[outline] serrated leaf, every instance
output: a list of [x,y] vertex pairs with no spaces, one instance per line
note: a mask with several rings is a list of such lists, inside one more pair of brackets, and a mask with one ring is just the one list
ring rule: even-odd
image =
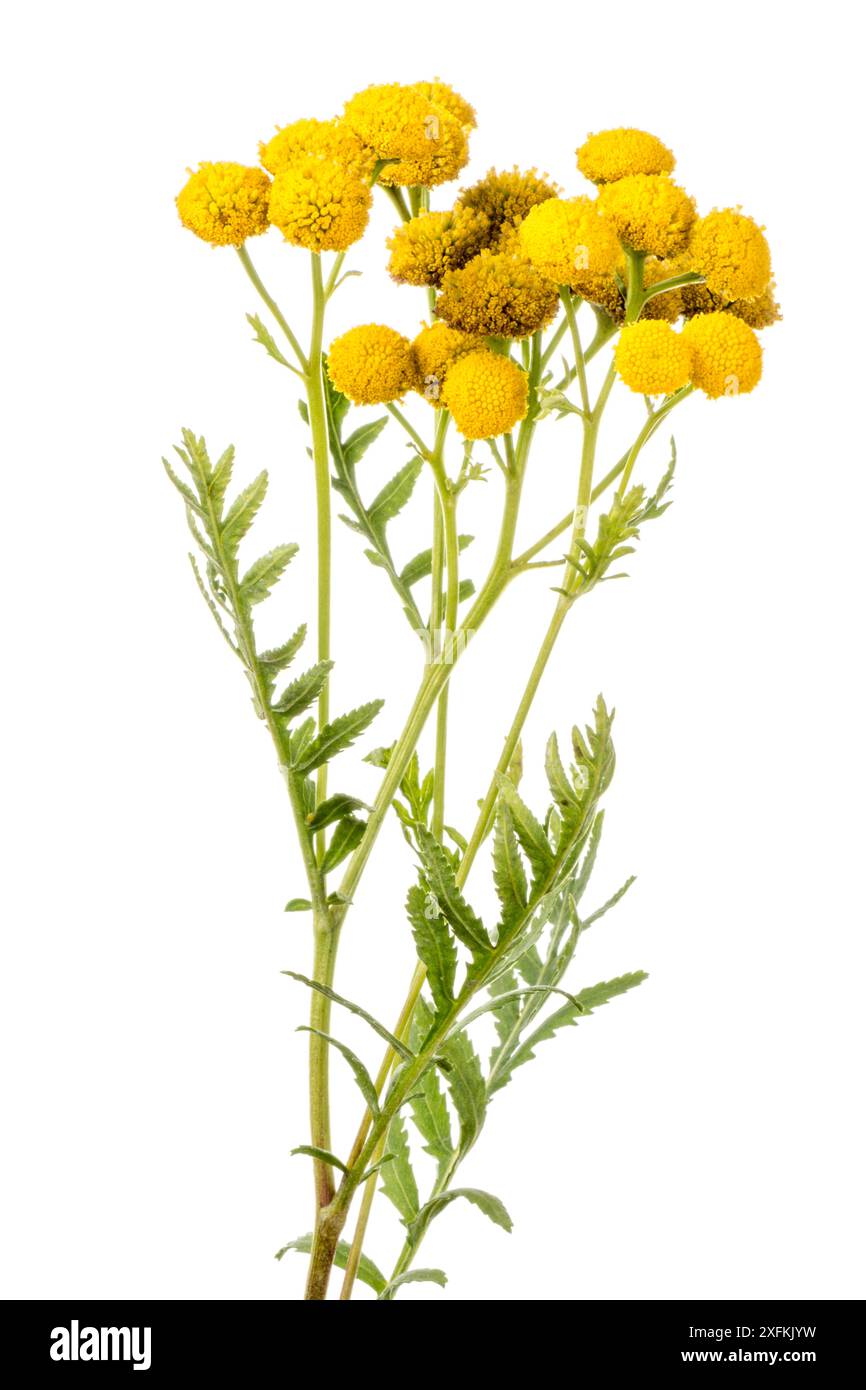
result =
[[[512,1037],[520,1015],[519,991],[513,969],[505,972],[490,985],[489,992],[493,997],[491,1008],[500,1045],[504,1045]],[[496,1055],[498,1049],[494,1048],[492,1056]]]
[[[289,732],[289,752],[290,762],[294,766],[312,741],[315,734],[316,723],[314,718],[310,717],[305,720],[294,730]],[[312,803],[305,807],[305,814],[309,813],[315,808],[315,794]]]
[[289,684],[272,706],[273,711],[288,722],[303,714],[318,697],[325,685],[333,665],[333,661],[324,661],[318,663]]
[[342,441],[343,456],[347,465],[351,468],[357,464],[367,450],[375,441],[388,423],[390,417],[386,415],[359,427],[346,439]]
[[246,319],[254,331],[255,339],[263,346],[270,357],[285,367],[290,367],[290,364],[279,349],[272,335],[258,315],[252,314],[247,314]]
[[397,1038],[365,1009],[326,986],[292,970],[283,970],[281,973],[303,984],[360,1017],[400,1056],[405,1060],[413,1060],[414,1055],[408,1047]]
[[366,1067],[350,1048],[335,1037],[312,1026],[302,1025],[295,1031],[311,1033],[320,1038],[340,1052],[352,1070],[359,1089],[373,1118],[379,1115],[378,1097],[374,1083]]
[[423,467],[423,460],[416,454],[383,487],[367,510],[368,520],[375,534],[383,540],[387,523],[395,518],[409,500]]
[[[436,1068],[431,1066],[424,1072],[417,1090],[410,1099],[412,1119],[424,1142],[424,1149],[437,1163],[440,1176],[451,1159],[454,1151],[449,1113]],[[410,1045],[416,1053],[420,1050],[433,1024],[433,1016],[423,997],[419,997],[415,1007],[410,1034]]]
[[434,894],[425,892],[419,885],[413,885],[408,891],[406,909],[415,942],[418,958],[427,968],[427,976],[437,1013],[445,1013],[452,1003],[457,964],[456,945]]
[[450,1037],[439,1051],[450,1066],[446,1080],[460,1123],[460,1136],[459,1151],[462,1156],[466,1154],[476,1139],[483,1125],[486,1111],[486,1088],[479,1059],[466,1032],[460,1029]]
[[[428,549],[421,552],[406,564],[401,572],[399,577],[403,584],[410,587],[432,574],[432,549]],[[471,544],[474,538],[472,535],[460,534],[458,538],[458,549],[461,553]]]
[[258,661],[261,666],[267,668],[267,673],[272,679],[280,672],[288,668],[305,640],[307,629],[306,624],[302,624],[290,638],[279,647],[266,650],[258,655]]
[[612,999],[641,984],[647,977],[646,972],[639,971],[624,975],[607,982],[602,982],[582,991],[574,997],[574,1002],[567,1003],[548,1016],[534,1032],[515,1051],[496,1089],[506,1084],[514,1070],[535,1057],[534,1049],[543,1041],[552,1039],[560,1028],[573,1025]]
[[268,484],[268,474],[264,469],[237,497],[227,512],[221,528],[221,540],[226,553],[233,558],[240,542],[248,531],[266,495]]
[[369,811],[370,807],[357,798],[343,793],[336,793],[326,799],[307,817],[307,823],[310,831],[317,831],[323,829],[334,821],[350,816],[354,811],[361,809]]
[[289,543],[278,546],[254,562],[240,581],[240,593],[242,600],[252,605],[258,604],[267,597],[298,551],[298,545]]
[[354,817],[346,817],[338,823],[326,851],[320,867],[323,874],[329,873],[341,863],[358,845],[363,837],[367,823]]
[[568,808],[574,806],[576,800],[573,788],[569,780],[562,763],[557,737],[555,732],[550,735],[546,748],[545,759],[545,770],[552,797],[555,803],[562,808]]
[[337,1168],[344,1173],[348,1172],[346,1165],[335,1155],[329,1151],[313,1145],[300,1145],[290,1150],[290,1156],[308,1156]]
[[456,883],[453,869],[444,848],[423,825],[417,825],[416,836],[425,874],[430,889],[437,899],[440,907],[458,939],[472,951],[486,953],[491,949],[491,943],[481,921],[467,903]]
[[519,923],[525,913],[528,900],[528,889],[524,867],[518,845],[511,814],[506,804],[500,803],[496,820],[494,837],[493,868],[494,883],[501,907],[501,929],[506,935]]
[[581,928],[585,931],[619,902],[635,881],[635,876],[631,875],[623,884],[601,907],[597,909],[581,922]]
[[545,880],[553,864],[554,857],[552,848],[543,828],[534,815],[523,801],[513,784],[506,778],[500,778],[500,793],[511,815],[517,837],[533,870],[533,889]]
[[190,487],[178,477],[165,457],[161,460],[169,480],[184,499],[188,507],[192,509],[199,517],[203,518],[207,515]]
[[218,515],[221,513],[226,494],[231,481],[235,457],[235,446],[229,445],[220,457],[214,467],[208,486],[210,495]]
[[503,1203],[490,1193],[474,1188],[454,1188],[437,1195],[429,1200],[421,1210],[409,1235],[414,1244],[436,1216],[454,1201],[462,1198],[476,1206],[497,1225],[510,1233],[513,1228],[513,1223]]
[[[369,1257],[362,1253],[357,1271],[357,1277],[378,1294],[387,1286],[385,1277]],[[286,1244],[275,1254],[275,1259],[280,1260],[291,1250],[307,1255],[311,1253],[313,1241],[312,1232]],[[336,1267],[344,1270],[347,1266],[351,1248],[347,1241],[339,1240],[334,1260]]]
[[570,891],[575,903],[579,904],[584,894],[595,865],[604,823],[604,811],[599,811],[592,823],[588,842],[579,871],[574,878],[570,887]]
[[418,1214],[420,1204],[417,1184],[412,1167],[407,1132],[402,1118],[398,1113],[392,1120],[388,1129],[387,1150],[393,1157],[381,1174],[381,1189],[394,1205],[407,1228]]
[[190,552],[188,556],[195,577],[198,588],[222,635],[236,656],[240,656],[240,652],[231,637],[223,622],[218,609],[211,595],[206,588],[194,555]]
[[307,773],[324,764],[351,745],[368,727],[382,708],[385,701],[378,699],[361,706],[329,723],[304,751],[295,769],[299,773]]
[[445,1288],[447,1282],[447,1277],[443,1270],[432,1268],[419,1268],[417,1269],[410,1269],[389,1282],[379,1296],[378,1301],[390,1301],[397,1290],[407,1283],[420,1282],[431,1282]]

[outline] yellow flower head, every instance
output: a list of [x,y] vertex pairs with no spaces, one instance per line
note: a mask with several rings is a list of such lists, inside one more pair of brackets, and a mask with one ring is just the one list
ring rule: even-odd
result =
[[259,144],[260,161],[271,174],[276,175],[290,164],[311,156],[322,156],[334,160],[364,180],[369,180],[375,164],[375,154],[340,120],[323,121],[315,119],[301,119],[278,130],[270,140]]
[[673,154],[658,138],[647,132],[634,128],[617,128],[590,135],[577,152],[577,166],[587,179],[598,184],[608,183],[634,174],[670,174],[676,164]]
[[724,306],[726,311],[741,319],[754,329],[763,329],[782,319],[780,307],[775,297],[775,285],[771,281],[766,290],[756,298],[747,300],[739,299],[731,301]]
[[422,89],[426,84],[411,86],[388,84],[368,88],[351,98],[344,110],[344,122],[375,154],[377,159],[396,161],[385,166],[378,177],[382,185],[434,186],[454,178],[468,160],[468,143],[466,129],[444,106],[430,100]]
[[688,284],[679,292],[682,298],[684,316],[689,319],[697,314],[723,311],[738,317],[755,329],[764,329],[783,318],[775,296],[775,284],[771,281],[764,293],[753,300],[726,300],[709,290],[705,283]]
[[526,374],[511,359],[497,354],[485,347],[464,355],[450,367],[445,378],[443,401],[450,411],[460,432],[468,439],[485,439],[508,432],[526,415],[528,406],[528,387]]
[[476,112],[472,105],[449,85],[436,78],[431,82],[421,82],[412,84],[414,90],[418,91],[430,102],[442,108],[462,126],[473,130],[477,124]]
[[466,353],[483,346],[483,340],[479,337],[463,333],[440,321],[430,326],[425,326],[414,339],[413,345],[420,378],[418,389],[432,405],[437,406],[442,404],[442,391],[446,374],[451,365]]
[[615,352],[616,367],[622,379],[631,390],[646,395],[668,395],[689,383],[691,372],[691,353],[681,334],[676,333],[668,323],[656,320],[642,320],[622,328]]
[[258,169],[228,162],[201,163],[196,172],[191,172],[188,180],[177,196],[176,202],[181,222],[202,239],[216,245],[240,246],[249,237],[268,231],[268,206],[271,185],[267,175]]
[[579,294],[589,302],[602,310],[616,323],[623,323],[625,316],[625,302],[617,280],[616,274],[625,282],[627,275],[627,268],[624,262],[615,272],[603,275],[583,277]]
[[[647,301],[641,312],[641,320],[663,320],[672,324],[683,314],[684,308],[682,289],[678,288],[656,295]],[[644,261],[643,276],[644,288],[650,288],[680,273],[676,262],[666,261],[650,256]]]
[[694,227],[689,244],[689,256],[694,268],[705,276],[707,287],[724,300],[757,299],[767,289],[771,276],[770,249],[762,230],[752,219],[735,209],[724,209],[699,219]]
[[356,175],[332,159],[309,157],[286,166],[273,181],[270,202],[270,221],[279,228],[290,243],[316,252],[345,250],[362,236],[367,224],[372,197],[369,187]]
[[762,352],[759,340],[751,327],[736,316],[723,311],[698,315],[687,322],[682,331],[682,337],[688,345],[692,356],[691,381],[710,398],[743,394],[752,391],[760,380],[762,369]]
[[524,172],[516,168],[500,173],[492,168],[482,180],[460,192],[456,206],[472,209],[484,213],[489,221],[488,248],[500,250],[506,249],[505,240],[532,208],[559,194],[559,188],[537,173],[534,169]]
[[695,217],[694,200],[667,175],[634,174],[600,187],[598,200],[602,212],[613,224],[621,241],[631,249],[664,258],[675,255],[685,248]]
[[445,273],[463,266],[479,252],[487,235],[488,219],[484,214],[463,207],[452,211],[423,213],[397,228],[387,243],[391,253],[389,268],[391,276],[398,282],[421,286],[439,286]]
[[379,404],[397,400],[418,384],[418,368],[411,342],[392,328],[377,324],[367,324],[351,329],[332,343],[328,355],[328,372],[334,386],[356,404]]
[[556,285],[568,285],[581,292],[598,287],[602,278],[611,275],[622,259],[622,252],[613,228],[600,214],[597,202],[585,197],[569,199],[553,198],[533,207],[519,227],[519,237],[522,250],[539,272]]
[[467,333],[508,338],[523,338],[548,324],[555,316],[559,301],[556,286],[537,271],[527,260],[514,256],[485,251],[461,269],[446,273],[436,305],[436,313],[449,325]]

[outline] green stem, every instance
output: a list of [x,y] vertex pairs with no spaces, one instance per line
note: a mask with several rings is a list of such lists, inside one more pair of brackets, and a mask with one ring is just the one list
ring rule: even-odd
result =
[[590,407],[585,365],[586,360],[581,343],[572,293],[567,287],[561,287],[560,294],[572,340],[575,358],[575,372],[578,378],[582,409],[585,416],[589,415]]
[[305,375],[309,370],[309,364],[291,327],[276,302],[266,288],[253,264],[245,243],[236,248],[237,254],[249,278],[285,335],[296,355]]
[[[330,659],[331,595],[331,500],[330,467],[322,356],[325,299],[320,256],[311,252],[311,264],[313,295],[313,315],[307,381],[307,396],[315,479],[317,526],[317,660],[322,663]],[[318,723],[320,731],[327,723],[329,715],[329,681],[326,681],[318,699]],[[322,766],[317,773],[317,802],[323,801],[327,794],[327,766]],[[324,831],[317,838],[317,850],[321,861],[325,847]]]
[[[311,252],[313,312],[306,386],[315,478],[317,525],[317,659],[321,662],[330,660],[331,578],[331,516],[329,450],[322,358],[322,351],[326,297],[320,257]],[[330,1032],[330,1000],[313,990],[310,1011],[309,1064],[309,1094],[311,1145],[330,1150],[329,1047],[318,1034]],[[330,987],[333,982],[339,938],[339,924],[333,920],[327,902],[314,906],[313,916],[314,940],[313,980]],[[334,1196],[333,1167],[314,1159],[316,1214],[307,1296],[311,1298],[310,1286],[315,1288],[316,1252],[322,1241],[321,1218]],[[319,730],[327,724],[329,715],[329,682],[325,683],[319,696],[317,710]],[[317,772],[317,804],[327,796],[327,768],[323,765]],[[325,851],[325,834],[322,830],[316,837],[317,862],[321,864]]]
[[661,406],[646,420],[633,445],[626,456],[617,495],[622,499],[628,486],[636,460],[644,445],[658,428],[661,422],[679,402],[688,397],[695,388],[689,384],[665,399]]

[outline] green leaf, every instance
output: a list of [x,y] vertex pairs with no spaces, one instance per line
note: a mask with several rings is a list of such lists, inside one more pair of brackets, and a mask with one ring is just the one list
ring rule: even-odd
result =
[[329,1151],[312,1145],[303,1145],[293,1148],[290,1152],[290,1156],[302,1155],[311,1157],[335,1167],[345,1173],[349,1171],[345,1164],[335,1155]]
[[326,851],[320,867],[323,874],[329,873],[341,863],[358,845],[363,837],[367,823],[354,817],[348,817],[339,821]]
[[365,731],[382,708],[385,701],[378,699],[359,707],[329,723],[304,751],[295,769],[300,774],[308,773],[322,765],[347,748]]
[[[495,1025],[500,1044],[503,1045],[512,1038],[520,1015],[519,990],[513,970],[509,970],[497,977],[488,988],[492,998],[488,1006],[489,1011],[494,1013]],[[498,1049],[494,1047],[491,1059],[496,1056]]]
[[359,427],[346,440],[342,441],[343,456],[347,465],[351,468],[357,464],[367,450],[375,441],[388,423],[390,417],[386,415]]
[[312,909],[312,902],[304,898],[292,898],[285,906],[284,911],[289,912],[293,912],[308,911]]
[[237,497],[227,513],[221,527],[221,540],[226,553],[233,558],[240,542],[248,531],[266,495],[268,484],[268,474],[264,469]]
[[458,602],[463,602],[475,593],[475,583],[470,579],[464,579],[459,582],[458,587]]
[[465,1155],[475,1141],[484,1123],[486,1108],[486,1089],[479,1059],[466,1032],[461,1029],[451,1036],[439,1050],[451,1068],[445,1077],[460,1123],[460,1155]]
[[[403,584],[410,587],[432,574],[432,549],[428,549],[421,552],[405,565],[399,576]],[[474,536],[462,534],[458,538],[458,548],[461,553],[472,543]]]
[[231,481],[235,457],[235,446],[229,445],[215,464],[209,481],[208,489],[217,514],[221,514],[226,494]]
[[240,581],[240,593],[242,600],[252,605],[259,603],[267,597],[298,551],[298,545],[289,543],[279,546],[255,561]]
[[[417,1090],[410,1099],[412,1118],[424,1143],[424,1149],[437,1163],[440,1176],[453,1155],[454,1148],[449,1113],[436,1068],[431,1066],[423,1074]],[[433,1016],[423,997],[419,997],[414,1012],[410,1034],[410,1045],[417,1054],[433,1025]]]
[[583,896],[594,868],[601,839],[604,822],[604,812],[600,810],[593,820],[588,841],[579,872],[575,875],[570,888],[571,895],[577,905]]
[[270,357],[285,367],[290,367],[290,364],[279,349],[272,335],[258,315],[252,314],[247,314],[246,319],[254,331],[255,339],[263,346]]
[[407,1132],[402,1118],[398,1113],[392,1120],[389,1127],[386,1148],[393,1158],[381,1172],[381,1189],[394,1205],[407,1228],[417,1215],[420,1207],[417,1185],[412,1167]]
[[288,668],[305,640],[307,629],[306,624],[302,624],[290,638],[279,647],[266,650],[258,655],[258,663],[267,669],[267,673],[272,679],[278,673]]
[[[510,1006],[512,1002],[529,996],[557,994],[567,999],[573,1005],[577,1005],[577,997],[555,986],[546,985],[518,987],[514,987],[503,991],[461,1019],[461,1026],[465,1027],[485,1014],[503,1009]],[[579,1015],[585,1011],[578,1006],[577,1011]],[[497,986],[503,977],[498,977],[496,982]]]
[[295,1031],[308,1032],[317,1036],[339,1051],[352,1069],[359,1089],[374,1119],[379,1113],[378,1097],[375,1086],[367,1069],[354,1052],[346,1045],[331,1035],[312,1026],[302,1025]]
[[424,870],[430,889],[438,901],[441,910],[460,941],[474,952],[488,953],[492,946],[483,924],[466,902],[456,882],[450,861],[441,845],[423,825],[417,825],[416,836]]
[[581,929],[585,931],[620,901],[636,880],[634,876],[630,876],[620,888],[602,905],[581,922]]
[[236,656],[240,657],[241,653],[235,644],[223,622],[216,604],[204,583],[194,555],[190,552],[188,556],[198,588],[224,638]]
[[354,811],[361,809],[369,811],[370,807],[356,797],[342,793],[337,793],[324,800],[307,818],[308,827],[312,831],[317,831],[326,827],[334,821],[350,816]]
[[550,735],[547,745],[545,757],[545,769],[552,797],[555,803],[562,808],[568,808],[574,806],[576,800],[574,790],[562,764],[557,737],[555,732]]
[[[383,1274],[369,1257],[362,1254],[357,1271],[357,1277],[378,1294],[386,1287],[387,1282]],[[280,1261],[288,1251],[295,1251],[307,1255],[311,1253],[313,1241],[312,1232],[286,1244],[276,1253],[275,1258]],[[344,1270],[347,1266],[351,1248],[348,1242],[341,1240],[338,1244],[334,1261],[337,1268]]]
[[446,1012],[452,1003],[457,964],[457,954],[455,942],[441,913],[436,895],[425,893],[421,886],[415,885],[409,888],[406,906],[419,960],[426,966],[428,980],[438,1014]]
[[420,1282],[431,1282],[445,1288],[447,1282],[447,1277],[443,1270],[432,1268],[420,1268],[408,1270],[390,1281],[379,1295],[378,1301],[391,1301],[396,1290],[407,1283]]
[[410,499],[415,485],[423,467],[423,460],[416,454],[383,487],[367,510],[368,519],[372,529],[379,539],[383,540],[387,523],[394,518]]
[[165,457],[161,460],[169,479],[185,501],[188,507],[202,519],[206,518],[206,513],[190,487],[178,477]]
[[518,839],[531,865],[534,877],[533,888],[541,884],[550,872],[554,858],[550,843],[543,828],[521,798],[512,783],[503,777],[499,779],[501,795],[510,812]]
[[413,1060],[414,1054],[382,1024],[360,1006],[340,995],[330,988],[299,973],[288,969],[281,972],[321,994],[365,1020],[372,1029],[400,1056],[405,1060]]
[[495,826],[493,860],[494,885],[501,904],[501,932],[507,935],[524,917],[528,901],[528,890],[523,862],[520,854],[511,813],[503,801],[499,807]]
[[455,1200],[462,1198],[476,1206],[496,1224],[510,1233],[513,1228],[513,1223],[503,1203],[495,1196],[482,1190],[473,1188],[455,1188],[444,1192],[430,1199],[421,1210],[410,1232],[410,1237],[414,1244],[436,1216]]
[[546,1018],[542,1023],[520,1046],[514,1053],[500,1084],[504,1085],[514,1070],[535,1057],[534,1049],[543,1041],[552,1039],[560,1028],[573,1025],[612,999],[641,984],[647,977],[646,972],[639,971],[624,975],[607,982],[603,982],[582,991],[574,997],[574,1002],[567,1003]]
[[333,666],[333,661],[324,661],[318,663],[289,684],[272,706],[273,711],[287,721],[291,721],[304,713],[317,698],[326,684],[329,673]]

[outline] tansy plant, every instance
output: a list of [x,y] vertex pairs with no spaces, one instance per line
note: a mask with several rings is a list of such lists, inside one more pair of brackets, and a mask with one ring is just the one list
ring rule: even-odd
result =
[[[233,249],[268,312],[248,321],[269,357],[300,384],[316,488],[317,603],[314,654],[304,660],[305,624],[272,649],[258,642],[254,616],[297,552],[292,542],[253,560],[239,555],[268,489],[264,470],[232,494],[233,449],[213,460],[202,437],[184,431],[179,473],[165,466],[183,500],[199,557],[190,556],[196,580],[226,643],[243,668],[286,786],[307,886],[286,907],[312,919],[312,964],[284,972],[309,991],[309,1141],[293,1151],[312,1160],[316,1211],[313,1230],[283,1247],[309,1255],[306,1298],[325,1300],[333,1266],[344,1271],[339,1298],[349,1300],[359,1280],[388,1302],[408,1280],[445,1284],[445,1273],[416,1263],[428,1228],[452,1201],[462,1197],[507,1231],[512,1222],[498,1197],[460,1184],[461,1163],[479,1138],[490,1103],[547,1040],[645,979],[642,971],[577,989],[567,975],[581,936],[622,897],[632,880],[594,910],[584,906],[602,832],[602,801],[613,774],[612,713],[599,697],[587,727],[545,746],[549,804],[531,809],[520,793],[522,731],[555,643],[575,603],[618,572],[644,526],[667,510],[674,459],[654,487],[635,480],[642,452],[667,417],[695,390],[712,399],[750,392],[762,375],[759,331],[778,319],[764,231],[739,209],[697,213],[693,198],[673,179],[674,155],[657,137],[633,128],[591,134],[576,154],[587,188],[567,194],[536,171],[491,171],[442,209],[431,210],[431,190],[454,179],[466,163],[475,112],[450,86],[437,81],[370,87],[349,99],[337,120],[296,120],[259,146],[260,167],[207,162],[192,173],[176,200],[182,223],[203,240]],[[383,705],[361,672],[364,704],[335,714],[330,705],[332,491],[366,555],[426,648],[416,693],[397,738],[365,755],[381,775],[371,806],[345,788],[339,755],[369,732]],[[456,662],[473,660],[470,638],[521,575],[547,566],[558,570],[550,613],[497,764],[486,780],[474,825],[457,830],[445,819],[449,678]],[[402,906],[418,962],[391,1029],[334,986],[338,944],[384,821],[394,812],[411,855],[412,885]],[[399,220],[387,247],[392,279],[426,292],[427,325],[412,340],[392,325],[363,323],[328,343],[324,325],[329,303],[346,280],[345,257],[364,235],[374,194],[389,199]],[[523,490],[542,485],[529,460],[539,426],[576,437],[574,506],[522,550],[515,542]],[[310,256],[313,309],[307,333],[296,331],[253,265],[249,244],[272,228]],[[486,467],[501,478],[489,510],[500,514],[487,573],[476,589],[460,572],[471,537],[459,531],[460,500]],[[600,469],[596,461],[603,414],[616,382],[645,398],[646,416],[628,451]],[[350,1153],[332,1152],[328,1069],[334,1057],[357,1081],[361,1116]],[[377,1190],[394,1203],[402,1225],[399,1247],[384,1267],[364,1247]],[[376,491],[357,466],[386,432],[408,437],[409,459]],[[431,533],[413,556],[394,522],[419,484],[431,492]],[[491,863],[499,914],[484,922],[466,896],[467,880],[482,850]],[[347,1010],[361,1017],[385,1052],[373,1070],[340,1039],[337,1020]],[[492,1014],[496,1040],[485,1062],[472,1041],[476,1019]],[[607,347],[611,359],[597,395],[589,390],[587,364]],[[353,409],[381,405],[385,413],[353,422]],[[419,302],[407,289],[406,320],[415,320]],[[419,751],[429,722],[431,754]]]

